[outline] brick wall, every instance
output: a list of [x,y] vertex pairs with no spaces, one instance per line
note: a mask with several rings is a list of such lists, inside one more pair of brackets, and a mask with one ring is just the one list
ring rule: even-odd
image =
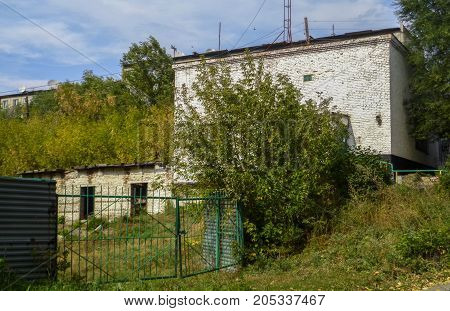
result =
[[58,173],[27,173],[25,177],[52,179],[56,181],[57,194],[66,196],[59,197],[58,204],[58,210],[59,216],[64,216],[68,222],[80,220],[80,201],[81,187],[95,187],[95,193],[94,212],[95,216],[98,217],[113,219],[117,216],[129,215],[132,204],[130,198],[121,198],[122,196],[132,196],[131,187],[132,184],[144,183],[148,184],[148,196],[153,196],[158,198],[145,200],[146,208],[148,213],[153,214],[163,212],[166,205],[172,203],[170,199],[163,199],[171,196],[170,186],[172,182],[172,176],[170,171],[166,168],[157,166],[153,167],[114,167],[91,169],[87,170],[83,169],[78,170],[74,169]]
[[[305,99],[332,98],[331,106],[333,110],[349,116],[355,142],[364,147],[371,147],[384,154],[391,154],[390,89],[390,48],[391,34],[374,37],[288,48],[274,51],[253,53],[258,58],[263,58],[265,67],[274,74],[286,74],[301,91]],[[196,76],[196,68],[199,64],[199,60],[189,60],[176,63],[174,67],[176,76],[175,83],[178,90],[185,84],[189,89]],[[240,74],[239,66],[242,60],[242,55],[227,57],[225,61],[232,67],[234,78],[238,78]],[[312,81],[304,82],[304,75],[312,75]],[[208,59],[208,63],[216,63],[218,59]],[[381,125],[377,120],[377,115],[381,121]]]

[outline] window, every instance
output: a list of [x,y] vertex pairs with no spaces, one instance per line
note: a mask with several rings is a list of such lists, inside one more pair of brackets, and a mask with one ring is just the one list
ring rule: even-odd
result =
[[7,109],[8,107],[8,100],[2,100],[2,107],[3,109]]
[[304,75],[303,77],[303,81],[306,82],[312,81],[313,79],[313,75],[311,74],[307,74],[309,75]]
[[131,216],[138,215],[142,212],[146,210],[147,206],[147,198],[148,184],[146,183],[139,183],[137,184],[131,184],[131,197],[132,195],[131,204],[131,213],[130,211]]
[[420,140],[416,139],[415,142],[415,148],[420,151],[425,153],[428,154],[428,141],[426,140]]
[[16,107],[19,103],[19,99],[13,99],[13,106]]
[[80,192],[81,196],[80,197],[80,220],[82,220],[87,219],[87,217],[94,214],[95,202],[95,187],[81,187]]

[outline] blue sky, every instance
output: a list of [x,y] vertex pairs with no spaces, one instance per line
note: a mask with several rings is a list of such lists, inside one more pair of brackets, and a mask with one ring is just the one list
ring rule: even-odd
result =
[[[263,0],[129,0],[0,0],[0,92],[17,89],[23,86],[30,87],[44,85],[51,79],[60,81],[80,79],[84,70],[92,70],[98,75],[120,72],[120,59],[131,43],[145,40],[150,35],[154,35],[169,52],[171,43],[185,54],[190,54],[194,51],[202,52],[209,48],[217,49],[218,41],[218,22],[222,21],[222,48],[241,47],[248,43],[255,45],[272,42],[282,29],[283,21],[283,0],[267,0],[254,22],[240,42],[236,44],[261,5]],[[306,15],[310,21],[311,36],[316,37],[330,35],[333,23],[337,34],[354,31],[395,27],[399,26],[394,13],[395,9],[391,0],[293,0],[293,40],[304,40],[303,19]],[[40,29],[5,7],[1,2],[5,3],[42,26],[107,69],[105,70],[75,52]]]

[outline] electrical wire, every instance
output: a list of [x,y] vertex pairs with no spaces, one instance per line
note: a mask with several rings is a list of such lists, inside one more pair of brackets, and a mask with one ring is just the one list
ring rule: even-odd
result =
[[[49,85],[48,84],[46,85],[37,86],[27,87],[26,90],[29,91],[33,91],[37,89],[49,87],[52,87]],[[55,86],[66,83],[71,83],[83,81],[83,79],[78,79],[76,80],[69,80],[61,82],[58,82],[52,85],[53,86]],[[4,94],[9,93],[13,94],[17,92],[18,90],[19,89],[15,89],[13,90],[5,91],[1,91],[0,94]],[[120,75],[120,73],[111,73],[113,74],[108,74],[99,76],[97,76],[101,78],[110,76],[114,75],[115,76]]]
[[315,23],[345,23],[364,22],[371,22],[388,21],[392,21],[392,19],[366,19],[368,20],[360,19],[350,19],[348,20],[311,20],[308,22]]
[[51,32],[39,24],[24,15],[4,2],[5,1],[0,0],[0,4],[2,4],[11,11],[20,16],[24,19],[40,29],[58,41],[74,51],[100,68],[106,72],[111,75],[114,75],[107,68],[97,62],[93,59],[74,47],[68,43],[61,39],[56,35]]
[[271,31],[271,32],[264,35],[256,39],[241,46],[242,47],[240,48],[245,47],[259,41],[259,40],[264,39],[271,36],[276,33],[276,32],[282,28],[284,27],[282,26],[281,26],[277,28]]
[[265,4],[267,0],[263,0],[263,1],[259,8],[257,12],[251,21],[248,25],[244,32],[243,32],[237,42],[236,42],[232,48],[233,49],[237,48],[236,47],[242,39],[257,17]]

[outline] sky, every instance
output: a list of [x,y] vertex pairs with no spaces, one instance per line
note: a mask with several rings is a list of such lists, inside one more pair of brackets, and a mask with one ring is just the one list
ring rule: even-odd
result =
[[[222,23],[221,47],[227,49],[272,43],[283,29],[283,0],[100,0],[0,0],[0,95],[7,91],[14,91],[24,86],[28,88],[47,84],[49,80],[63,81],[80,79],[85,70],[91,70],[98,75],[108,75],[120,73],[120,59],[132,43],[144,41],[150,36],[156,37],[169,54],[171,44],[185,54],[200,53],[208,49],[218,49],[218,23]],[[330,36],[334,25],[336,34],[362,30],[398,27],[394,4],[389,0],[292,0],[293,41],[305,39],[303,23],[304,17],[308,17],[310,33],[313,37]],[[27,18],[43,28],[32,24]],[[14,9],[17,13],[8,8],[4,4]],[[259,14],[254,18],[259,9]]]

